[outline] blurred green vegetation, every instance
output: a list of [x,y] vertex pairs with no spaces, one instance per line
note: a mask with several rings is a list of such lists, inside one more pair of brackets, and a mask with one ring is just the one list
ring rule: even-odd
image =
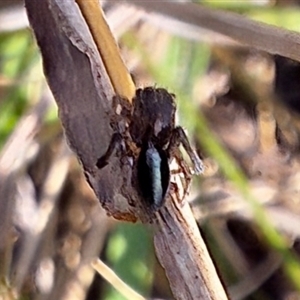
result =
[[[205,44],[176,37],[170,38],[166,49],[162,49],[164,56],[155,62],[151,60],[151,49],[146,49],[133,32],[124,34],[122,41],[125,45],[135,52],[151,75],[157,86],[165,87],[176,94],[178,103],[180,124],[187,128],[190,133],[195,132],[207,154],[217,161],[225,177],[237,187],[241,194],[250,204],[255,216],[255,220],[269,244],[285,256],[285,267],[291,277],[300,290],[300,273],[299,265],[292,254],[288,250],[285,242],[268,221],[263,208],[252,195],[248,185],[248,180],[232,157],[225,151],[216,138],[211,132],[204,118],[193,102],[193,91],[195,83],[207,70],[211,56],[210,47]],[[41,62],[37,47],[30,31],[27,29],[16,32],[0,34],[0,150],[17,123],[29,107],[38,100],[45,84],[41,69]],[[124,281],[143,295],[149,295],[155,276],[153,272],[154,256],[151,234],[141,225],[122,224],[117,225],[107,238],[107,243],[105,255],[109,264]],[[219,8],[242,12],[247,16],[256,20],[298,31],[299,25],[300,10],[293,8],[273,8],[255,7],[251,5],[249,1],[201,1],[206,4]],[[107,286],[104,299],[111,300],[123,299],[111,286]],[[228,263],[224,261],[225,269]],[[50,120],[58,122],[56,118]]]
[[[154,250],[151,237],[147,228],[140,224],[119,223],[114,229],[109,238],[106,249],[106,256],[108,263],[117,274],[124,281],[137,292],[144,296],[150,296],[151,289],[153,281]],[[108,285],[106,291],[104,299],[111,300],[124,300],[126,299],[115,290],[112,286]]]
[[0,93],[1,97],[0,102],[0,148],[2,148],[3,144],[10,134],[20,118],[31,104],[39,97],[41,85],[43,79],[40,66],[40,58],[37,47],[29,29],[25,29],[17,32],[7,33],[0,34],[0,82],[3,82],[0,86]]
[[299,17],[300,19],[300,10],[299,6],[286,4],[286,6],[275,6],[273,2],[273,4],[266,5],[260,4],[250,0],[248,1],[227,1],[206,0],[194,1],[217,9],[222,9],[235,12],[242,14],[251,19],[272,25],[299,32],[300,30]]

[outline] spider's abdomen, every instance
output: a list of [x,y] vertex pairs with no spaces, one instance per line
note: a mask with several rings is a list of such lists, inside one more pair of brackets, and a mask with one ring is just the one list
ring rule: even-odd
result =
[[155,148],[152,143],[146,143],[142,148],[138,160],[138,177],[139,191],[142,197],[153,210],[158,210],[164,203],[165,197],[168,189],[170,177],[170,173],[167,154],[164,150]]

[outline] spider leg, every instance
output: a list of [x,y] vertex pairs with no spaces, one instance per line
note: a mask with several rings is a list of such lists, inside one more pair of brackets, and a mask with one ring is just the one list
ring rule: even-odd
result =
[[119,96],[114,96],[112,100],[112,108],[113,114],[110,122],[111,126],[115,132],[112,136],[110,143],[107,150],[105,154],[97,160],[96,166],[100,169],[107,165],[110,158],[113,154],[119,145],[120,146],[123,141],[127,141],[126,137],[127,123],[129,123],[132,110],[132,106],[129,101]]
[[107,165],[110,158],[114,152],[117,147],[122,143],[123,139],[121,134],[119,133],[114,133],[112,136],[110,143],[106,152],[106,153],[97,160],[96,166],[100,169],[104,168]]
[[[117,95],[113,97],[112,102],[112,108],[114,112],[124,118],[129,119],[132,113],[132,105],[128,100],[123,98],[120,96]],[[121,109],[120,112],[118,111],[119,107],[119,105]]]
[[183,179],[181,175],[180,178],[183,190],[183,194],[182,198],[183,200],[186,196],[188,194],[191,181],[191,172],[189,167],[184,160],[180,151],[178,147],[174,149],[173,150],[172,156],[176,159],[177,165],[178,163],[179,169],[177,170],[171,171],[172,174],[178,174],[183,173]]
[[177,148],[182,144],[182,145],[190,158],[193,164],[193,168],[196,174],[200,174],[203,173],[204,167],[202,161],[197,154],[191,147],[188,139],[183,129],[180,126],[175,128],[174,127],[168,148],[168,153],[173,154],[171,153],[175,153]]

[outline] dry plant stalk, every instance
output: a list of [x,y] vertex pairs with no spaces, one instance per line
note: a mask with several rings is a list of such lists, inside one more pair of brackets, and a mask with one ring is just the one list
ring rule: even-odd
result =
[[[93,32],[89,30],[91,24],[85,22],[79,9],[75,2],[55,0],[32,1],[26,0],[26,7],[31,24],[43,57],[45,75],[58,105],[60,117],[68,140],[70,145],[79,158],[83,166],[86,177],[102,205],[115,218],[131,221],[141,220],[146,223],[149,218],[137,207],[133,208],[128,205],[128,196],[138,202],[137,195],[132,186],[128,184],[127,176],[133,171],[123,166],[118,158],[114,157],[108,166],[100,171],[95,166],[97,159],[106,152],[112,133],[110,125],[111,101],[115,93],[117,82],[112,78],[107,67],[110,62],[100,55],[94,42]],[[166,271],[175,299],[227,299],[226,295],[198,229],[188,203],[178,204],[179,200],[173,194],[153,221],[152,226],[156,228],[155,241],[156,251],[160,261]],[[109,27],[104,26],[101,30],[105,31]],[[82,14],[87,16],[86,12]]]
[[278,54],[295,60],[300,61],[300,34],[284,29],[248,19],[241,15],[235,13],[224,11],[220,11],[206,7],[197,3],[185,3],[170,1],[149,1],[137,0],[131,1],[127,0],[126,2],[146,10],[147,12],[151,12],[171,18],[199,28],[207,29],[233,39],[233,40],[245,45],[274,54]]

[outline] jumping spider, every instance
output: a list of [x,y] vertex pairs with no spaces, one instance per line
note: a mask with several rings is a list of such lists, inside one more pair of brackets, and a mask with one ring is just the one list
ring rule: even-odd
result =
[[170,171],[169,164],[172,158],[176,158],[178,164],[185,175],[187,181],[190,176],[190,172],[183,160],[179,148],[181,143],[192,161],[194,170],[196,174],[202,173],[203,169],[203,165],[201,160],[191,147],[187,137],[183,129],[179,126],[175,127],[175,114],[176,110],[175,95],[162,88],[147,87],[143,89],[138,89],[131,105],[128,101],[118,97],[114,99],[115,112],[118,105],[121,105],[121,112],[115,116],[112,122],[112,126],[115,131],[107,151],[97,162],[97,167],[102,168],[108,163],[109,159],[117,145],[125,142],[127,153],[134,152],[133,148],[138,149],[139,154],[131,156],[136,158],[136,173],[137,189],[147,208],[154,212],[161,208],[163,204],[170,185]]

